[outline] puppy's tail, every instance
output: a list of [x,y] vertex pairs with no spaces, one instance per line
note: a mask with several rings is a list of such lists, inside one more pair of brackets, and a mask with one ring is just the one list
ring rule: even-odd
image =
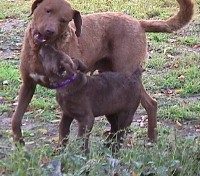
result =
[[174,31],[176,31],[184,26],[189,23],[189,22],[192,18],[194,11],[194,5],[193,0],[177,0],[178,3],[180,8],[178,13],[173,16],[167,20],[140,20],[141,25],[146,32],[163,32],[170,33]]

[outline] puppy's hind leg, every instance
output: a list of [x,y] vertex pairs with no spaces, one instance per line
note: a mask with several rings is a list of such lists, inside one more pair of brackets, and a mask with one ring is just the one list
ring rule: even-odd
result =
[[115,115],[118,116],[117,123],[117,128],[118,128],[116,132],[115,133],[113,138],[115,137],[116,140],[117,141],[111,144],[112,152],[116,153],[120,148],[121,143],[123,143],[123,140],[125,132],[128,126],[129,127],[131,125],[133,117],[134,114],[129,112],[130,111],[125,111],[121,112]]
[[133,119],[134,113],[126,112],[122,112],[119,114],[118,123],[119,123],[118,128],[119,126],[117,134],[117,139],[118,143],[123,143],[124,137],[125,132],[128,126],[129,127],[131,124]]
[[81,118],[81,122],[80,120],[78,121],[79,125],[78,137],[79,137],[83,138],[84,142],[83,147],[85,154],[88,154],[89,152],[89,139],[90,133],[93,127],[94,121],[94,117],[92,116],[88,116],[85,118]]
[[118,115],[116,114],[112,114],[110,115],[106,115],[106,117],[108,121],[111,125],[110,133],[109,134],[106,139],[106,147],[110,147],[110,146],[115,139],[116,139],[116,135],[115,137],[117,130],[118,132]]

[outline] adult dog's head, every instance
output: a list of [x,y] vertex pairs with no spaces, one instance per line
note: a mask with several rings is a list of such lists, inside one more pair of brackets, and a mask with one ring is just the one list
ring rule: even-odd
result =
[[65,32],[67,28],[70,21],[74,20],[74,22],[76,29],[76,36],[79,37],[81,32],[82,19],[79,11],[73,9],[69,3],[64,0],[35,0],[32,5],[31,12],[31,16],[33,13],[32,27],[33,25],[32,33],[35,43],[39,44],[47,42],[53,42],[61,35]]

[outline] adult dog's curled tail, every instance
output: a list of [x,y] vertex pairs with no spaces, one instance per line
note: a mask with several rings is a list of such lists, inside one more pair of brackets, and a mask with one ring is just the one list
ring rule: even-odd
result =
[[167,20],[140,20],[140,23],[143,28],[145,31],[146,32],[166,32],[170,33],[174,31],[176,31],[184,26],[189,23],[189,22],[192,18],[194,11],[194,4],[192,0],[177,0],[178,4],[179,2],[179,8],[180,6],[179,12]]

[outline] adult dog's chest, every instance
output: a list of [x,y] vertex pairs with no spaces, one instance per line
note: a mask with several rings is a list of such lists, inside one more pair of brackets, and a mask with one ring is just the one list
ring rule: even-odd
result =
[[29,66],[29,75],[36,83],[46,87],[49,87],[50,85],[49,80],[44,71],[44,69],[41,62],[39,57],[36,55],[37,56],[32,56],[32,60],[31,58],[28,62]]

